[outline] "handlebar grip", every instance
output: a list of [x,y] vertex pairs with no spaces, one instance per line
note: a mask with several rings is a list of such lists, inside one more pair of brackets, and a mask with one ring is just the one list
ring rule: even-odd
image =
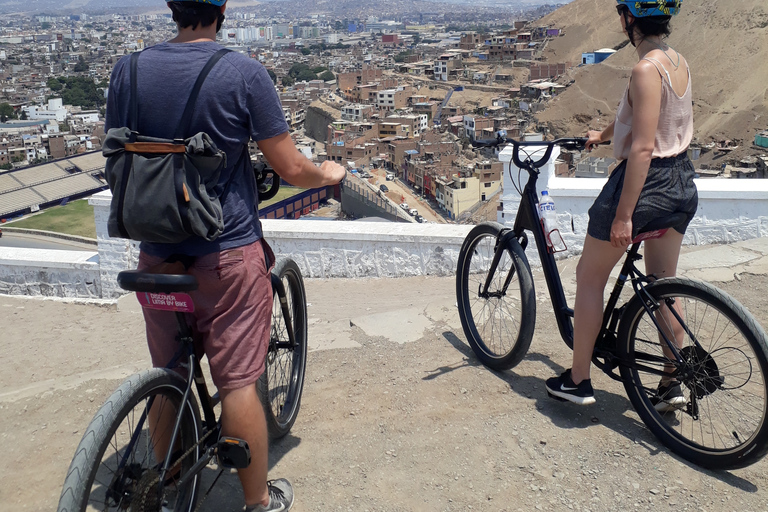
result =
[[[262,162],[258,162],[253,166],[256,182],[259,202],[268,200],[274,197],[280,189],[280,178],[274,170],[266,164]],[[267,181],[271,176],[271,182],[267,183]]]
[[492,139],[477,139],[471,142],[472,147],[493,147],[499,145],[501,141],[498,139],[494,138]]

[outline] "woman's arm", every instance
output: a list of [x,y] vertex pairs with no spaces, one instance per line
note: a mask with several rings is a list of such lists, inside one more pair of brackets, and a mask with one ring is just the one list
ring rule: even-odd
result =
[[611,242],[614,247],[628,246],[632,239],[632,215],[645,182],[653,153],[661,106],[661,80],[658,70],[651,62],[641,60],[633,69],[630,86],[629,97],[633,109],[632,132],[632,144],[629,153],[621,196],[611,230]]

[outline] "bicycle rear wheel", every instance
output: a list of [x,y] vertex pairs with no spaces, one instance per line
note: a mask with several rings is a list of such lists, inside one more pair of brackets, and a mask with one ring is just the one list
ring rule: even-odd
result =
[[535,325],[535,296],[532,276],[526,256],[519,243],[513,239],[501,251],[501,257],[494,273],[491,277],[488,292],[483,292],[503,226],[494,222],[484,222],[472,229],[465,239],[458,257],[456,289],[459,314],[465,336],[479,360],[489,368],[500,371],[512,368],[521,361],[529,349]]
[[[273,291],[273,308],[270,340],[265,371],[257,383],[260,398],[264,407],[270,438],[275,439],[283,437],[289,432],[298,416],[305,375],[307,352],[307,313],[305,289],[299,267],[293,260],[283,259],[278,262],[273,272],[281,281],[285,290],[285,296],[288,316],[284,315],[277,289]],[[292,326],[294,337],[293,343],[289,338],[288,325]]]
[[[661,377],[660,372],[669,372],[674,368],[669,349],[662,350],[666,345],[640,299],[636,296],[629,302],[620,322],[618,351],[621,358],[632,363],[632,367],[622,366],[620,370],[627,393],[638,414],[652,432],[671,450],[687,460],[706,468],[729,469],[744,467],[757,461],[768,453],[768,385],[765,380],[768,369],[768,343],[764,332],[749,312],[731,297],[709,284],[689,279],[670,278],[657,281],[645,288],[655,301],[667,305],[653,315],[670,339],[682,340],[681,353],[685,363],[678,369],[681,395],[665,402],[657,391]],[[682,329],[668,307],[674,307],[685,325]]]
[[[186,383],[175,373],[164,369],[152,369],[129,377],[111,396],[96,414],[84,434],[68,471],[57,510],[61,512],[105,511],[112,510],[160,510],[161,506],[176,512],[190,512],[195,505],[199,484],[199,476],[195,476],[185,488],[177,488],[178,477],[186,472],[197,460],[199,453],[196,443],[200,437],[200,424],[198,408],[193,395],[184,405],[175,454],[190,453],[182,459],[180,469],[171,476],[167,476],[162,491],[159,484],[160,471],[178,412],[181,406]],[[151,407],[153,418],[159,418],[151,430],[147,416]]]

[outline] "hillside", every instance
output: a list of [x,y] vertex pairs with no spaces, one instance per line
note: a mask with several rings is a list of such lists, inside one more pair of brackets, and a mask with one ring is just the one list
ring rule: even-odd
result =
[[[758,131],[768,128],[768,44],[768,4],[763,0],[721,0],[703,5],[701,1],[688,0],[679,15],[674,18],[668,43],[687,58],[691,70],[694,101],[695,137],[700,144],[728,139],[742,144],[733,157],[745,155],[753,152],[749,147]],[[632,67],[638,61],[633,46],[628,44],[603,63],[573,69],[569,75],[576,81],[536,117],[558,134],[581,134],[589,127],[603,127],[612,120]],[[565,34],[550,43],[545,51],[545,59],[551,62],[569,61],[578,65],[582,53],[602,48],[616,48],[626,40],[620,29],[620,21],[611,3],[604,0],[576,0],[541,19],[542,24],[564,28]]]

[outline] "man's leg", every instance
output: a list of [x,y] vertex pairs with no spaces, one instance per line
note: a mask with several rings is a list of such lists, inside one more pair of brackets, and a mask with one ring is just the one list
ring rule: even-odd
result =
[[238,474],[243,488],[246,504],[250,506],[258,504],[268,505],[270,500],[267,488],[268,458],[268,435],[265,415],[254,384],[234,390],[221,391],[222,403],[222,435],[243,439],[248,443],[251,453],[251,462],[249,466],[238,470]]

